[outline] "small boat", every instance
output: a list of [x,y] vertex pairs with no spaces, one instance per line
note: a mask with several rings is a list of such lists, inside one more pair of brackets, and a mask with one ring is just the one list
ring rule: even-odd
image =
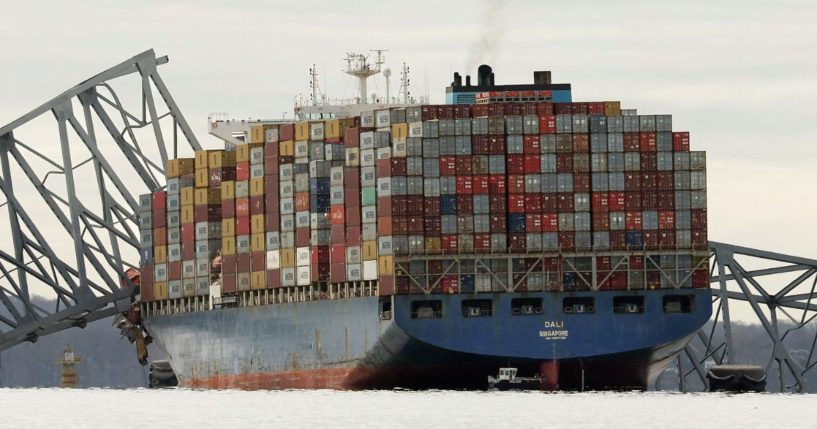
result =
[[499,368],[498,377],[488,376],[488,386],[489,390],[498,390],[502,391],[513,390],[540,390],[542,387],[542,380],[538,375],[534,377],[517,377],[517,368]]

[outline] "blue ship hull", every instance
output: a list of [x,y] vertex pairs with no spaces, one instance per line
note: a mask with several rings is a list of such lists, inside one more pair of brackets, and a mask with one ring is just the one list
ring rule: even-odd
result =
[[[498,367],[518,367],[520,376],[536,375],[544,362],[559,361],[558,384],[562,389],[642,389],[682,349],[693,333],[709,319],[712,310],[710,289],[682,289],[678,290],[630,291],[505,293],[466,295],[409,295],[314,301],[227,309],[150,317],[144,322],[159,346],[166,352],[182,385],[206,388],[272,389],[277,388],[333,388],[337,389],[402,388],[485,389],[488,375],[496,375]],[[492,299],[492,315],[469,317],[461,311],[463,299]],[[613,297],[644,296],[643,313],[615,313]],[[691,295],[693,304],[687,313],[665,313],[663,301],[666,295]],[[563,298],[595,297],[593,313],[564,313]],[[512,300],[519,298],[542,298],[541,310],[526,315],[512,310]],[[428,317],[418,317],[416,301],[439,301],[439,310]]]

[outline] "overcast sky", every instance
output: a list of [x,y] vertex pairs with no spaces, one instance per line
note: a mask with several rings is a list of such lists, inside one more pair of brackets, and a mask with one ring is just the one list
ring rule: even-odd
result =
[[[814,257],[817,162],[817,6],[813,0],[765,1],[708,0],[670,1],[482,1],[446,3],[441,1],[313,1],[288,3],[267,1],[172,1],[111,2],[107,1],[4,1],[0,65],[0,124],[6,123],[81,80],[151,47],[171,60],[159,71],[200,139],[215,147],[217,141],[205,137],[208,112],[226,112],[236,118],[273,118],[292,111],[293,95],[307,92],[307,69],[315,62],[323,89],[330,98],[355,95],[354,82],[340,72],[345,52],[387,48],[387,63],[394,69],[393,88],[397,88],[397,71],[404,60],[412,69],[413,93],[426,93],[440,104],[453,71],[474,74],[477,63],[491,61],[498,83],[531,83],[533,70],[552,69],[554,82],[572,82],[574,101],[616,100],[643,113],[673,113],[675,129],[691,130],[693,149],[708,151],[710,239]],[[383,88],[383,81],[369,89]]]

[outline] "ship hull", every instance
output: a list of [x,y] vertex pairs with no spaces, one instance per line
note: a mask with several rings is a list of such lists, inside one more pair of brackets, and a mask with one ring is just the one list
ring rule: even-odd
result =
[[[237,308],[152,317],[145,321],[148,330],[167,355],[183,387],[220,389],[279,389],[294,388],[317,389],[485,389],[488,375],[496,375],[499,367],[517,367],[521,376],[536,375],[544,362],[559,361],[558,382],[560,389],[645,389],[653,378],[671,361],[711,313],[711,295],[709,289],[683,290],[694,297],[695,306],[688,313],[666,314],[660,304],[663,297],[680,291],[594,292],[596,310],[591,314],[565,314],[562,310],[563,298],[579,296],[583,293],[550,293],[404,296],[316,301]],[[633,295],[645,297],[645,310],[638,314],[617,314],[612,309],[612,296]],[[494,313],[487,317],[465,317],[459,310],[464,299],[493,299]],[[513,298],[543,297],[543,312],[529,315],[514,315],[510,309]],[[420,319],[411,310],[417,300],[440,301],[444,312],[437,318]],[[384,304],[390,311],[384,314]]]

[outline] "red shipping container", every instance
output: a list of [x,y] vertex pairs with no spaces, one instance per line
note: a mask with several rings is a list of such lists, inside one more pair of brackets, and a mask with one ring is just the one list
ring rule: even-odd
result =
[[535,103],[536,109],[536,114],[540,116],[540,117],[548,115],[553,115],[553,103],[549,102],[543,102],[539,103]]
[[280,183],[278,177],[279,170],[276,167],[275,175],[271,176],[264,176],[264,195],[272,194],[279,195],[279,187]]
[[505,175],[499,174],[489,175],[490,187],[490,193],[495,194],[505,194],[507,191]]
[[646,249],[656,249],[660,246],[659,235],[658,231],[642,231],[643,244]]
[[558,193],[558,213],[568,213],[574,211],[574,193]]
[[541,217],[541,224],[542,232],[558,232],[558,214],[543,214]]
[[641,200],[642,210],[659,210],[658,203],[658,191],[642,191]]
[[295,212],[309,211],[310,207],[310,197],[309,192],[299,192],[295,194],[294,203],[295,201]]
[[456,195],[456,208],[458,214],[473,214],[474,212],[473,197],[469,195]]
[[237,278],[235,273],[230,273],[232,274],[222,276],[222,294],[228,294],[235,293],[236,291]]
[[621,250],[626,248],[626,235],[625,231],[609,231],[610,244],[611,250]]
[[589,134],[581,133],[573,134],[573,151],[576,153],[589,153]]
[[440,172],[440,176],[452,176],[457,174],[456,165],[456,156],[443,156],[439,158]]
[[657,171],[657,152],[642,152],[640,155],[641,160],[640,161],[640,167],[642,171]]
[[659,171],[657,174],[657,189],[661,191],[674,191],[674,176],[673,172],[669,171]]
[[625,132],[623,135],[624,152],[640,152],[640,136],[638,132]]
[[507,231],[507,218],[503,215],[490,215],[489,226],[490,232],[495,233],[503,233]]
[[508,189],[509,194],[524,194],[525,190],[525,176],[521,174],[514,174],[512,175],[508,175],[508,184],[507,182]]
[[265,251],[259,251],[255,252],[251,252],[251,271],[262,271],[266,269],[266,255]]
[[235,217],[235,199],[229,199],[231,200],[226,200],[221,202],[222,213],[223,218],[230,218]]
[[265,211],[265,203],[264,196],[252,196],[249,198],[250,208],[250,215],[263,215]]
[[167,263],[167,277],[169,281],[177,280],[181,280],[182,276],[182,261],[171,262]]
[[454,105],[454,117],[458,119],[463,119],[471,117],[471,105]]
[[693,248],[698,249],[707,249],[708,243],[705,231],[693,230],[691,233],[692,244]]
[[540,115],[539,120],[539,127],[540,133],[545,134],[554,134],[556,131],[556,119],[555,115]]
[[311,266],[311,279],[319,281],[328,281],[330,276],[330,266],[327,262],[326,264],[320,264]]
[[152,265],[141,266],[140,272],[139,285],[140,287],[141,301],[145,302],[149,302],[155,300],[154,289],[154,282],[153,278],[154,274],[154,266]]
[[265,231],[272,232],[279,231],[280,227],[280,214],[277,212],[272,212],[268,211],[264,217],[265,225]]
[[582,114],[584,115],[588,114],[588,112],[587,103],[581,102],[574,102],[572,103],[571,104],[571,111],[570,113],[574,115]]
[[345,189],[358,189],[360,186],[360,174],[359,167],[344,167],[344,177],[343,177]]
[[469,175],[473,174],[473,157],[470,155],[465,155],[461,156],[456,156],[456,171],[458,175]]
[[392,202],[394,197],[378,197],[376,209],[378,218],[383,217],[388,217],[392,216],[394,212],[400,213],[399,209],[392,210],[394,209]]
[[476,155],[484,155],[490,153],[489,146],[489,137],[486,135],[472,135],[472,153]]
[[191,243],[195,242],[195,223],[185,223],[181,225],[181,241],[184,242]]
[[658,210],[674,210],[674,192],[670,191],[658,191]]
[[294,140],[294,124],[283,124],[279,126],[279,141],[285,141]]
[[413,235],[422,235],[424,232],[424,217],[420,216],[412,216],[407,219],[407,233]]
[[330,281],[337,283],[341,283],[346,281],[346,263],[332,263],[330,269]]
[[348,227],[360,227],[361,223],[361,217],[360,208],[356,207],[346,207],[346,215],[345,222]]
[[655,132],[641,132],[639,135],[639,146],[641,152],[657,152],[657,138]]
[[520,154],[510,154],[506,156],[506,174],[525,174],[525,156]]
[[343,225],[345,221],[345,205],[334,205],[330,207],[330,223],[333,225]]
[[158,191],[152,193],[151,202],[151,209],[153,210],[162,209],[166,209],[166,191]]
[[[313,265],[322,264],[326,264],[330,262],[330,246],[311,246],[311,258],[310,263]],[[345,260],[345,254],[344,257]]]
[[241,253],[236,255],[236,262],[237,272],[242,273],[249,273],[251,270],[251,255],[248,253]]
[[442,277],[440,282],[441,288],[441,292],[445,294],[453,294],[459,292],[459,279],[457,275],[446,275]]
[[311,233],[309,228],[296,228],[295,241],[296,247],[303,247],[310,246],[311,240]]
[[488,175],[476,175],[472,177],[472,185],[474,194],[486,194],[490,193],[490,181]]
[[637,172],[626,172],[625,175],[625,190],[631,192],[636,191],[640,191],[642,187],[641,182],[641,173]]
[[628,211],[625,215],[625,226],[628,231],[638,231],[642,230],[642,213],[639,211]]
[[235,176],[237,181],[248,181],[250,178],[250,164],[247,160],[247,162],[236,162],[236,174]]
[[190,242],[181,242],[181,252],[183,260],[190,260],[195,259],[195,255],[196,251],[195,241]]
[[508,235],[508,242],[510,251],[515,252],[525,252],[527,240],[526,239],[526,233],[512,233]]
[[335,264],[341,262],[345,262],[346,252],[346,246],[343,244],[334,244],[331,246],[330,257],[330,263]]
[[539,135],[525,135],[523,139],[523,149],[524,153],[529,154],[541,154],[540,139]]
[[527,174],[533,174],[541,172],[541,159],[539,155],[528,154],[524,156],[524,172]]
[[558,242],[560,249],[565,250],[571,250],[575,249],[575,232],[558,232]]
[[671,247],[675,247],[675,231],[659,231],[659,245],[664,248]]
[[438,217],[425,217],[424,220],[424,232],[426,236],[435,237],[441,235],[441,219]]
[[[629,269],[632,270],[643,270],[644,268],[644,257],[642,256],[629,256]],[[656,267],[648,267],[652,269]]]
[[396,288],[395,281],[395,276],[380,276],[378,286],[378,292],[379,296],[389,296],[397,294]]
[[543,193],[542,196],[542,213],[558,213],[558,200],[559,202],[558,194],[554,193]]
[[604,102],[588,102],[587,105],[587,109],[588,115],[604,115],[605,111]]
[[349,246],[353,246],[360,245],[361,241],[361,231],[360,227],[346,227],[346,244]]
[[501,135],[488,135],[488,150],[490,154],[502,155],[506,153],[505,136],[500,134]]
[[265,177],[275,177],[277,180],[278,176],[280,167],[280,162],[278,157],[269,157],[265,156],[264,161],[264,171]]
[[526,232],[533,233],[537,233],[542,232],[542,214],[526,214],[525,223]]
[[593,231],[605,231],[609,229],[609,219],[610,217],[608,213],[592,213]]
[[706,230],[708,225],[707,222],[707,209],[690,209],[691,223],[691,228],[695,230]]
[[[394,234],[394,222],[392,216],[382,216],[378,214],[377,231],[379,236],[388,236]],[[398,234],[401,232],[397,232]]]
[[440,217],[440,202],[439,198],[435,197],[425,197],[423,200],[424,208],[425,212],[424,212],[427,216],[434,217]]
[[573,192],[590,192],[591,188],[591,177],[590,173],[574,173],[573,176]]
[[506,204],[507,206],[507,196],[503,194],[497,195],[492,194],[489,198],[489,213],[506,213],[507,209]]
[[624,211],[626,206],[626,192],[608,192],[608,205],[609,211]]
[[250,216],[240,216],[235,218],[235,230],[236,236],[246,235],[250,234],[251,227]]
[[510,194],[508,197],[508,213],[525,213],[525,194]]
[[698,269],[693,271],[692,276],[692,288],[705,288],[710,287],[710,282],[708,270],[704,269]]
[[557,173],[573,173],[573,162],[574,158],[572,153],[560,153],[556,155],[556,167]]
[[424,202],[424,198],[421,196],[406,196],[406,213],[413,216],[416,215],[425,215]]
[[609,193],[605,192],[593,192],[591,199],[591,208],[593,212],[603,213],[606,216],[609,211]]
[[644,191],[653,192],[657,190],[658,186],[658,175],[654,172],[641,172],[641,189]]
[[334,244],[346,244],[345,233],[345,225],[330,225],[330,242]]
[[249,216],[250,210],[249,198],[235,198],[235,217],[244,216]]
[[491,247],[491,243],[490,234],[474,234],[474,249],[476,253],[485,253],[490,251]]
[[673,132],[673,150],[677,152],[684,152],[689,151],[690,136],[688,132]]
[[280,279],[280,269],[272,269],[270,270],[266,270],[266,274],[265,279],[267,288],[271,289],[275,288],[279,288],[281,286]]
[[268,142],[264,144],[264,154],[265,158],[273,158],[278,159],[279,155],[279,142]]
[[553,103],[553,110],[555,115],[568,114],[572,114],[572,110],[571,103],[561,102],[559,103]]
[[458,250],[458,235],[454,234],[446,234],[441,236],[441,248],[444,253],[456,253]]
[[473,193],[472,182],[471,176],[467,175],[461,176],[456,176],[456,190],[457,194],[464,195],[469,195]]
[[162,228],[166,227],[167,217],[166,213],[161,211],[152,213],[152,229]]
[[538,194],[525,194],[525,208],[527,213],[542,213],[542,195],[537,193]]
[[360,133],[360,129],[357,127],[349,127],[344,130],[344,143],[345,147],[350,148],[354,148],[358,147],[360,143],[359,139]]

